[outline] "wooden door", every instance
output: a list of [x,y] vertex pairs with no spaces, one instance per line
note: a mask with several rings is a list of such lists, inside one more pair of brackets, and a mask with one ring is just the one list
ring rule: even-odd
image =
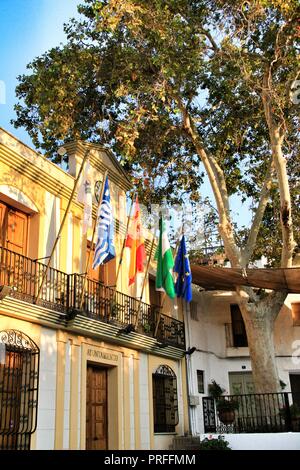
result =
[[9,209],[8,211],[7,234],[7,248],[17,253],[21,254],[26,255],[27,241],[27,215],[17,210]]
[[300,408],[300,374],[290,374],[289,376],[290,380],[291,388],[293,399],[293,403],[296,403]]
[[1,240],[1,245],[19,254],[27,255],[27,240],[28,220],[28,216],[24,213],[16,209],[14,209],[0,202],[0,206]]
[[87,371],[87,395],[86,397],[87,401],[86,410],[86,450],[107,450],[108,433],[107,430],[107,369],[99,368],[88,364]]
[[1,226],[0,235],[0,242],[1,246],[6,247],[7,233],[7,214],[8,210],[7,206],[1,203],[0,204],[0,228]]
[[160,306],[161,304],[161,292],[156,290],[155,285],[155,279],[153,279],[149,278],[149,292],[150,304],[156,306]]
[[95,249],[93,248],[92,252],[89,244],[87,250],[87,260],[89,256],[89,264],[87,272],[88,274],[88,278],[94,281],[104,283],[104,273],[105,265],[100,266],[95,269],[92,268],[94,255]]
[[236,417],[237,421],[242,428],[250,429],[254,427],[258,426],[262,419],[266,419],[263,416],[264,408],[258,403],[254,394],[255,392],[252,374],[252,372],[243,372],[239,373],[229,373],[230,394],[235,395],[245,395],[243,399],[239,403],[239,407],[236,413]]

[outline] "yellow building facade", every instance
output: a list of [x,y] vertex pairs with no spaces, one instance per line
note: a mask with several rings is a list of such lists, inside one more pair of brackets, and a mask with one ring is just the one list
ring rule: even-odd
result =
[[[64,171],[5,131],[0,128],[0,209],[1,223],[0,258],[0,449],[168,449],[175,435],[183,435],[188,432],[187,399],[184,328],[181,305],[175,309],[171,303],[165,302],[163,309],[154,304],[153,276],[147,280],[142,302],[139,303],[136,287],[128,288],[128,260],[125,254],[116,286],[116,276],[127,224],[126,193],[131,187],[123,169],[108,150],[97,145],[80,142],[67,144],[68,171]],[[88,266],[88,280],[84,282],[88,252],[94,249],[91,243],[92,231],[82,235],[83,205],[74,197],[48,272],[45,277],[46,265],[66,210],[83,157],[88,150],[92,173],[92,187],[101,187],[104,173],[108,171],[115,227],[116,258],[97,271]],[[97,202],[94,194],[93,215],[95,220]],[[146,249],[149,256],[151,240],[146,240]],[[38,299],[37,297],[43,277],[44,282]],[[150,272],[155,272],[153,259]]]

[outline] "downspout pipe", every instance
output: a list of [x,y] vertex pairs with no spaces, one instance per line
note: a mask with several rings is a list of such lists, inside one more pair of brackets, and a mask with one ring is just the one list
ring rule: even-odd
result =
[[[186,371],[186,382],[188,398],[188,411],[189,427],[189,431],[190,435],[194,436],[196,427],[195,426],[192,407],[190,405],[190,395],[192,395],[193,386],[192,375],[192,371],[191,356],[185,355]],[[186,343],[186,348],[187,350],[191,347],[190,336],[189,320],[190,312],[190,307],[188,302],[183,301],[184,307],[183,306],[184,316],[185,333]]]

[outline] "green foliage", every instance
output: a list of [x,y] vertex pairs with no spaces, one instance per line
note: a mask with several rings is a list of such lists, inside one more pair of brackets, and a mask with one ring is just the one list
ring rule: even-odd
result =
[[143,328],[145,333],[147,334],[151,332],[151,325],[149,323],[145,323],[144,325],[143,323]]
[[212,380],[210,384],[208,384],[208,394],[213,397],[216,401],[216,407],[217,411],[233,411],[238,409],[239,405],[238,401],[232,398],[225,397],[222,396],[225,391],[225,389],[220,386],[215,380]]
[[[295,404],[290,405],[289,409],[290,411],[290,415],[292,419],[300,418],[300,407],[297,403],[293,403]],[[280,415],[284,418],[285,418],[286,414],[286,409],[287,408],[283,407],[279,410]]]
[[284,390],[285,389],[287,384],[283,381],[280,379],[279,383],[280,382],[281,389]]
[[224,397],[221,398],[219,398],[216,403],[216,407],[217,411],[233,411],[238,409],[239,407],[239,401],[232,398],[228,399]]
[[[286,1],[180,0],[86,0],[78,8],[83,17],[78,21],[73,19],[64,27],[68,37],[67,45],[54,48],[34,60],[28,66],[29,73],[20,77],[16,92],[19,99],[16,110],[15,126],[26,128],[37,147],[44,149],[49,157],[55,159],[56,149],[63,141],[80,138],[110,146],[131,176],[139,192],[141,203],[159,203],[164,198],[173,203],[188,200],[198,201],[201,197],[200,187],[203,181],[203,166],[200,155],[187,129],[186,114],[190,116],[199,140],[224,173],[228,193],[251,203],[255,211],[267,170],[271,163],[269,130],[265,117],[262,99],[263,78],[268,64],[273,63],[271,95],[273,120],[284,129],[285,137],[283,147],[287,160],[288,171],[292,181],[293,207],[296,223],[299,216],[300,173],[299,158],[299,108],[291,102],[287,90],[299,71],[299,2],[295,0]],[[280,259],[281,242],[277,234],[280,230],[278,185],[275,179],[253,258],[266,254],[273,265]],[[249,233],[246,227],[237,239],[243,247]],[[296,239],[300,241],[298,231],[300,224],[295,223]]]
[[220,386],[215,380],[212,380],[210,384],[208,384],[208,391],[209,395],[215,398],[217,398],[221,396],[225,391],[225,389]]
[[229,446],[229,442],[225,440],[223,436],[218,436],[218,439],[212,438],[211,439],[207,438],[203,439],[200,443],[200,450],[232,450]]

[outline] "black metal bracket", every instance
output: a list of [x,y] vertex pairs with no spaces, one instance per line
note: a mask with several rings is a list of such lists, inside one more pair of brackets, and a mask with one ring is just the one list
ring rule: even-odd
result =
[[77,315],[81,313],[81,310],[73,307],[70,307],[67,312],[67,317],[66,315],[67,322],[71,321],[75,319]]

